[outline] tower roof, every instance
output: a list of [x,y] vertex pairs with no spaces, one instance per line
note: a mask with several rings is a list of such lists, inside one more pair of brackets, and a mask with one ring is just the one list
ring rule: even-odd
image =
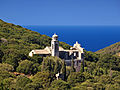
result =
[[55,38],[53,37],[57,37],[59,36],[54,33],[55,34],[51,37]]
[[73,47],[79,46],[80,48],[81,46],[78,42],[77,40]]

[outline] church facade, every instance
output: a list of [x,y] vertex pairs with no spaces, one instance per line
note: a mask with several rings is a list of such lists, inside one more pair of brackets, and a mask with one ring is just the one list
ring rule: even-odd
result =
[[84,50],[83,52],[84,48],[82,48],[80,44],[77,42],[72,46],[74,47],[72,47],[68,50],[66,50],[59,46],[58,35],[54,34],[52,37],[51,43],[51,47],[47,47],[44,49],[36,50],[32,50],[29,54],[30,58],[31,57],[35,54],[39,54],[39,55],[44,57],[45,56],[56,56],[64,60],[65,60],[66,64],[69,65],[70,65],[72,58],[75,62],[75,66],[79,66],[79,63],[84,60],[83,54],[84,56]]

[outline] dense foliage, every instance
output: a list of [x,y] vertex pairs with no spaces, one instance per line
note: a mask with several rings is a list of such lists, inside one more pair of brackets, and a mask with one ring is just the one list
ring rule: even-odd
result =
[[[71,60],[71,66],[66,66],[65,62],[59,58],[50,56],[44,58],[37,55],[35,55],[32,57],[28,57],[28,53],[33,49],[36,49],[43,48],[50,45],[51,38],[45,35],[42,35],[38,33],[21,27],[22,26],[11,24],[12,23],[7,23],[1,20],[0,21],[0,90],[119,90],[120,88],[120,58],[117,54],[119,53],[119,42],[97,52],[85,51],[84,56],[84,63],[82,60],[81,64],[80,71],[76,71],[73,60]],[[60,46],[67,49],[71,47],[70,46],[64,42],[60,42]],[[59,80],[57,80],[56,74],[59,75]]]
[[111,45],[107,47],[97,51],[96,53],[103,55],[106,54],[116,55],[120,55],[119,51],[120,53],[120,42],[118,42],[116,43]]
[[54,72],[55,74],[60,72],[62,67],[63,62],[62,61],[60,58],[56,57],[44,57],[44,59],[41,66],[41,71],[43,71]]

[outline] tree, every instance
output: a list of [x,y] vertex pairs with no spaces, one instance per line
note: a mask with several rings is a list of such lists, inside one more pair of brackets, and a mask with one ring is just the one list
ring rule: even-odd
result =
[[[21,50],[18,49],[14,49],[10,47],[7,49],[4,50],[4,55],[2,59],[2,63],[7,63],[13,66],[16,71],[16,67],[18,66],[18,62],[20,62],[21,60],[25,60],[27,58],[27,56],[23,54],[23,52],[21,52]],[[14,47],[14,45],[13,46]],[[21,54],[22,53],[22,54]]]
[[74,64],[74,60],[72,58],[71,67],[71,73],[74,72],[75,72]]
[[13,71],[14,70],[13,66],[6,63],[2,63],[4,64],[0,64],[0,70],[5,71]]
[[38,70],[40,65],[38,63],[34,63],[32,67],[33,67],[32,73],[35,74],[39,71],[40,70]]
[[106,85],[106,86],[105,90],[119,90],[120,88],[120,87],[119,83],[113,83],[115,84],[110,84]]
[[51,87],[48,89],[53,90],[69,90],[70,89],[70,85],[66,82],[62,80],[55,80],[51,83]]
[[20,62],[18,68],[17,66],[17,71],[21,73],[28,74],[32,74],[33,72],[33,62],[31,61],[25,60]]
[[106,75],[103,75],[99,77],[98,81],[103,84],[105,85],[106,84],[110,84],[115,82],[112,82],[112,80],[110,76]]
[[87,70],[92,76],[94,69],[96,69],[96,63],[87,61]]
[[94,68],[93,74],[94,76],[98,75],[96,76],[100,76],[104,74],[104,70],[98,66],[98,68],[97,66],[95,70]]
[[11,73],[10,73],[7,71],[0,70],[0,81],[2,81],[4,79],[11,77],[16,77]]
[[7,71],[6,70],[2,71],[4,70],[0,70],[0,90],[8,90],[10,85],[12,84],[13,78],[15,78],[15,76]]
[[54,57],[50,56],[51,57],[44,57],[43,60],[41,67],[42,72],[43,71],[47,71],[55,74],[61,71],[62,65],[63,65],[63,61],[59,58],[58,57]]
[[84,71],[84,61],[81,61],[81,63],[80,72],[83,73]]
[[45,88],[50,86],[50,84],[54,78],[51,74],[52,73],[46,72],[38,72],[38,73],[34,75],[32,79],[33,83],[38,83],[44,87],[42,88]]
[[0,64],[2,62],[2,58],[4,55],[5,54],[1,51],[3,50],[0,50]]
[[80,83],[85,81],[85,79],[84,74],[83,74],[79,72],[72,72],[69,76],[67,81],[68,81],[70,85],[75,85],[75,83]]
[[2,81],[3,85],[1,85],[5,88],[2,90],[12,90],[16,88],[15,86],[14,88],[15,82],[15,78],[7,78]]
[[70,66],[66,66],[66,77],[67,79],[70,74],[71,72],[71,67]]
[[41,64],[43,60],[43,58],[42,57],[38,55],[34,55],[33,57],[29,57],[31,61],[35,62],[33,63],[37,63]]
[[[88,87],[93,87],[93,85],[94,83],[89,80],[91,79],[89,79],[79,85],[83,86],[87,88]],[[88,88],[88,90],[89,90],[89,89]]]
[[24,76],[18,76],[16,80],[16,88],[18,89],[22,89],[26,86],[25,85],[32,82],[30,79]]
[[13,51],[12,53],[12,49],[11,51],[8,50],[9,53],[6,54],[5,52],[5,56],[4,54],[3,58],[2,62],[5,63],[7,63],[11,65],[15,68],[18,66],[18,58],[16,57],[16,53],[15,55]]
[[104,84],[100,83],[94,83],[93,87],[94,89],[95,90],[105,90],[105,88]]
[[97,54],[93,52],[89,51],[85,51],[84,59],[87,61],[93,62],[97,62],[99,59],[99,54]]
[[39,83],[28,83],[24,88],[24,90],[43,90],[42,84],[41,86]]
[[120,71],[120,64],[119,66],[120,61],[120,57],[114,55],[114,56],[110,54],[105,54],[101,56],[99,61],[97,62],[97,66],[98,65],[103,68],[110,69],[110,67],[112,71],[113,70]]
[[67,44],[64,42],[59,42],[59,45],[65,49],[70,49],[71,46]]
[[62,74],[64,78],[64,80],[68,79],[66,77],[66,65],[64,60],[63,62],[62,73]]

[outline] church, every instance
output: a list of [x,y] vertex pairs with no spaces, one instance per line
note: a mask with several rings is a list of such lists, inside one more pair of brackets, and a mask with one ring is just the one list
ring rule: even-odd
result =
[[84,48],[82,48],[80,44],[77,42],[72,46],[74,47],[72,47],[68,50],[66,50],[59,46],[58,35],[55,34],[52,36],[51,45],[50,47],[47,47],[43,49],[32,50],[29,54],[30,58],[31,57],[35,54],[37,54],[43,57],[48,56],[56,56],[64,60],[65,60],[66,64],[69,65],[70,65],[72,59],[73,61],[74,59],[75,65],[75,66],[79,66],[79,63],[84,60],[83,54],[84,56],[84,50],[83,52]]

